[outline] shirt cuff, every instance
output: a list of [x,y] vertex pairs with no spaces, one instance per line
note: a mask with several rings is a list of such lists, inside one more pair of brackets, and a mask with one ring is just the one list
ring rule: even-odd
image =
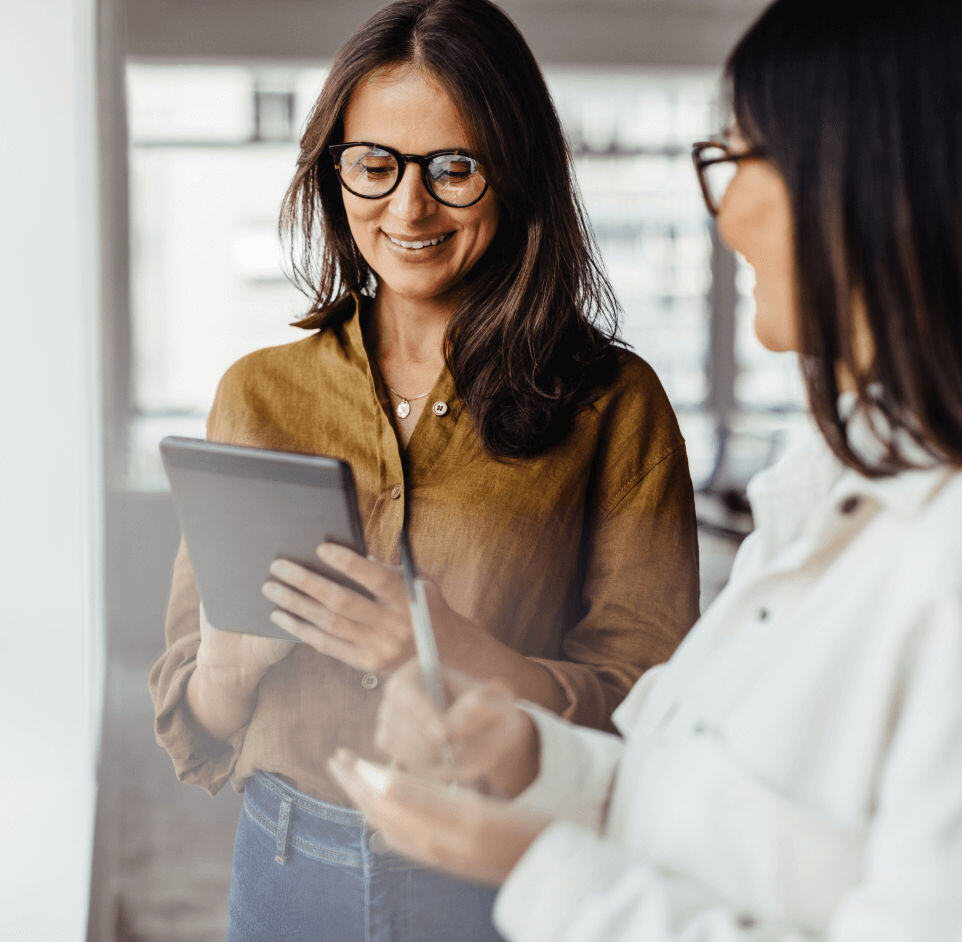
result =
[[175,773],[182,782],[199,786],[214,795],[231,778],[246,736],[248,723],[236,731],[224,742],[215,739],[199,726],[186,703],[186,688],[196,667],[194,651],[184,644],[167,651],[151,673],[150,686],[155,706],[155,734],[158,744],[165,748],[172,761]]
[[620,736],[574,726],[538,705],[522,701],[519,705],[532,717],[538,731],[540,764],[537,778],[514,800],[518,805],[543,813],[573,821],[598,831],[601,827],[604,810],[624,744]]
[[569,822],[556,822],[544,830],[532,844],[508,877],[497,896],[493,916],[496,929],[513,942],[558,942],[565,939],[583,938],[576,924],[585,925],[587,899],[613,886],[624,872],[627,862],[616,847],[588,829]]

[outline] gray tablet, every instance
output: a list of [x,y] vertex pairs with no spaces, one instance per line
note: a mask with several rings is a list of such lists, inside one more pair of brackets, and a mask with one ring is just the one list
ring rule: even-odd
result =
[[[364,555],[365,549],[351,468],[343,461],[332,458],[220,444],[189,438],[165,437],[159,446],[206,615],[211,624],[219,628],[297,641],[268,619],[274,607],[261,593],[261,586],[270,577],[268,566],[277,557],[287,558],[346,585],[352,583],[322,564],[314,551],[324,541],[338,542]],[[366,595],[362,588],[351,586]]]

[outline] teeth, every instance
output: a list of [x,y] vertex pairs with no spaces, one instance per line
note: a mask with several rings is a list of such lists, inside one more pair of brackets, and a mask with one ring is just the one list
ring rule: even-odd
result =
[[406,241],[397,239],[385,233],[392,243],[400,247],[407,249],[421,249],[427,247],[434,246],[446,240],[450,234],[445,235],[432,240],[418,241]]

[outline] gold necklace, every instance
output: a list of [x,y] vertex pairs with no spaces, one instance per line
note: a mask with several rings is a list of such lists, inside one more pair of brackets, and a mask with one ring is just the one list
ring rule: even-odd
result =
[[403,420],[409,416],[411,409],[411,402],[427,397],[431,390],[419,395],[410,397],[406,397],[389,385],[385,378],[385,384],[391,393],[400,399],[400,401],[395,410],[397,417]]

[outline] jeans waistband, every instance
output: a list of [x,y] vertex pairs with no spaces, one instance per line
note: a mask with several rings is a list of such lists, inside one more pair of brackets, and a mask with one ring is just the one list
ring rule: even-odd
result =
[[360,868],[374,864],[391,867],[416,866],[372,839],[372,832],[363,815],[357,810],[341,807],[312,797],[293,788],[275,775],[259,771],[246,782],[244,792],[244,810],[255,823],[275,839],[275,861],[283,865],[292,850],[312,858],[344,866]]

